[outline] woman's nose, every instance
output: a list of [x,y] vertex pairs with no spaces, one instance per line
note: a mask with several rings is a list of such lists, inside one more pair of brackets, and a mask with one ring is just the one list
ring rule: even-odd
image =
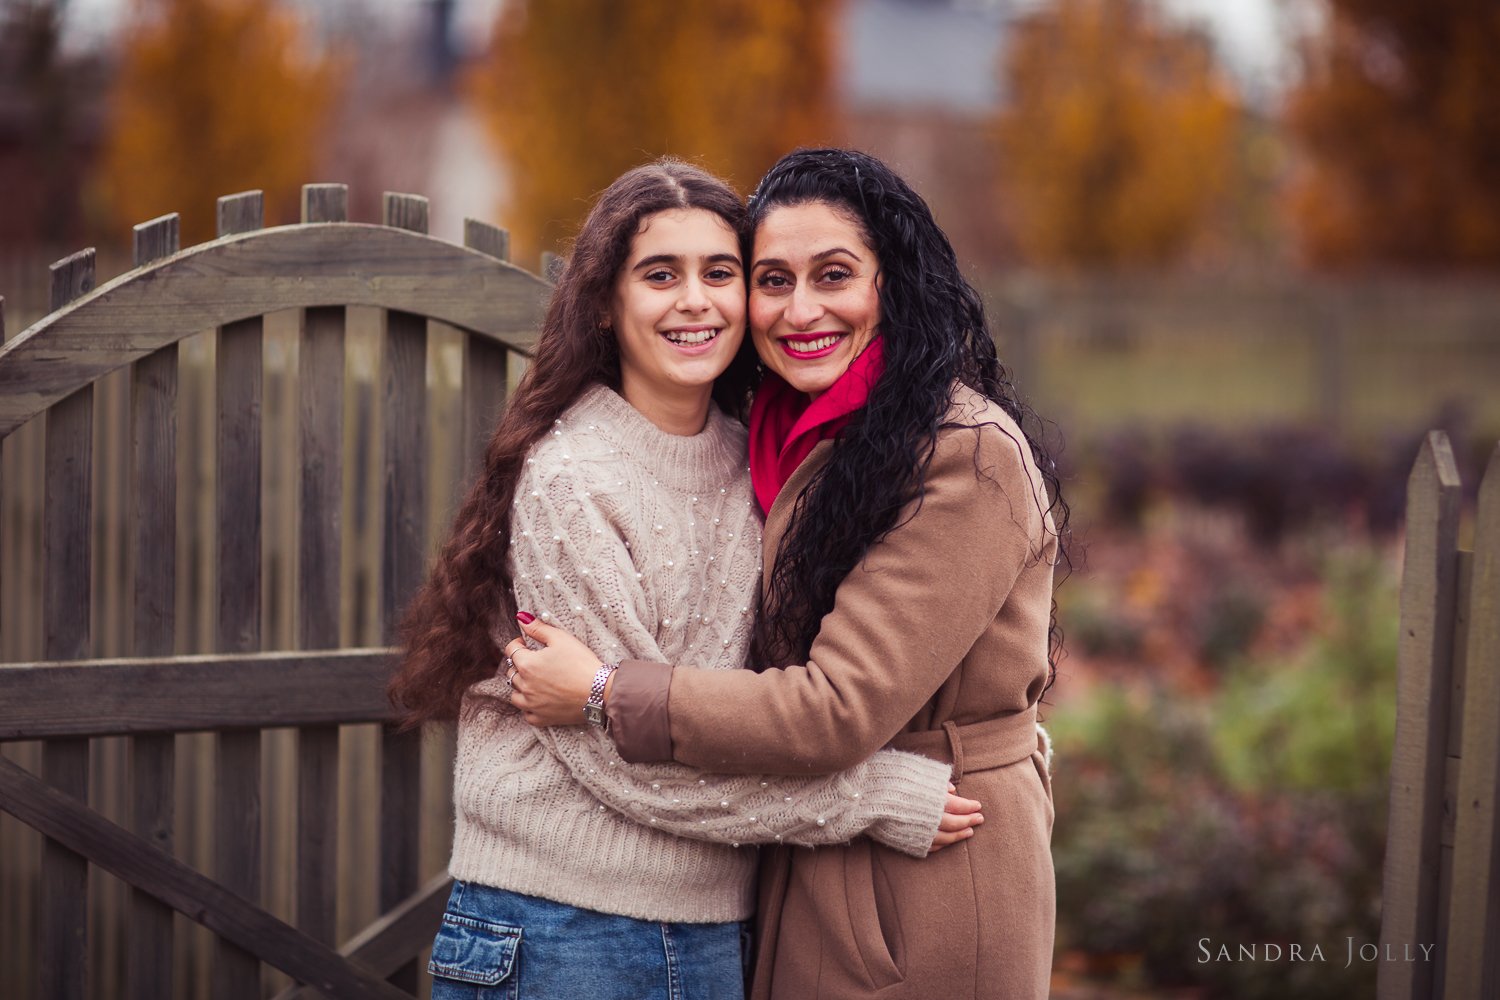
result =
[[802,285],[792,290],[786,313],[787,322],[800,329],[805,329],[822,317],[823,311],[814,294]]

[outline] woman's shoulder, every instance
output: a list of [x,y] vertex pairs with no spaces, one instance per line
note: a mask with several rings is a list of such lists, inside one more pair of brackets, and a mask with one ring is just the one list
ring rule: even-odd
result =
[[1029,441],[1019,424],[999,403],[965,385],[956,383],[944,421],[939,431],[930,472],[937,476],[953,476],[999,487],[1007,496],[1029,493],[1043,511],[1047,508],[1045,484],[1036,464]]
[[1017,468],[1032,463],[1030,443],[1017,421],[996,401],[961,383],[955,383],[938,437],[939,450],[958,450],[967,442],[967,447],[972,451],[977,434],[979,451],[997,456],[1013,455]]

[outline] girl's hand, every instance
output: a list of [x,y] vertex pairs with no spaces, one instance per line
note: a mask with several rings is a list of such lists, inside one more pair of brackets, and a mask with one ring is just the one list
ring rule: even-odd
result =
[[946,846],[953,844],[972,836],[975,828],[983,822],[983,815],[979,812],[981,805],[978,801],[960,797],[956,793],[956,787],[950,783],[944,813],[940,821],[939,828],[929,853],[935,852]]
[[[520,637],[507,645],[504,651],[514,666],[502,669],[509,673],[512,686],[511,704],[521,711],[524,720],[534,726],[575,726],[585,724],[583,713],[595,674],[602,662],[589,648],[565,630],[542,622],[523,611],[516,617],[524,636],[541,645],[541,649],[529,649]],[[610,687],[607,683],[605,691],[606,700]]]

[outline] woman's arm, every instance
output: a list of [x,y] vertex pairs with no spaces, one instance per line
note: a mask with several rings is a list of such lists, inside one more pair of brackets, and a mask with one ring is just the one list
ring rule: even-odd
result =
[[[923,496],[896,529],[874,547],[838,588],[834,609],[824,618],[807,663],[759,673],[673,669],[670,674],[670,745],[676,760],[696,766],[730,772],[816,773],[839,769],[868,756],[898,733],[934,694],[996,616],[1026,564],[1044,558],[1045,518],[1033,467],[1025,458],[1026,444],[991,424],[975,429],[952,429],[941,434],[928,472]],[[577,676],[591,657],[565,642],[556,658],[552,648],[529,654],[518,683],[528,713],[543,716],[577,700]]]
[[[537,730],[540,741],[604,807],[674,834],[725,843],[783,842],[808,845],[843,842],[865,832],[894,848],[920,857],[933,847],[947,805],[948,766],[918,755],[884,752],[833,775],[797,778],[707,774],[675,764],[644,766],[625,763],[602,731],[574,727]],[[553,624],[576,629],[623,655],[661,658],[644,610],[645,596],[635,581],[625,543],[595,503],[592,491],[571,468],[550,469],[540,462],[525,477],[514,517],[516,542],[510,554],[519,606],[546,609]],[[955,799],[966,827],[974,823],[978,805]],[[958,821],[950,814],[947,833]]]

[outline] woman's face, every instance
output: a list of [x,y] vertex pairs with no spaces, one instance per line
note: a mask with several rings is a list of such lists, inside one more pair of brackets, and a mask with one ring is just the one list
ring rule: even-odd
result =
[[660,212],[643,219],[615,284],[611,299],[610,320],[620,348],[623,393],[628,400],[672,398],[694,390],[706,390],[731,362],[743,341],[746,310],[744,276],[736,234],[722,218],[707,210],[689,208]]
[[876,335],[880,321],[878,259],[856,223],[842,210],[822,201],[775,208],[762,220],[755,233],[752,257],[749,307],[752,339],[762,362],[796,389],[816,398],[836,381]]

